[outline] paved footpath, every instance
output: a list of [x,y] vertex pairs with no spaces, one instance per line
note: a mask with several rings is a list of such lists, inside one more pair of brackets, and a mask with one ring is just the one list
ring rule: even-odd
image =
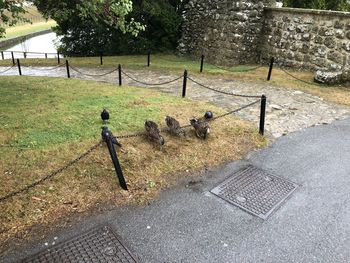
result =
[[[189,76],[203,84],[219,90],[241,94],[256,95],[266,94],[268,101],[266,124],[266,130],[276,138],[289,133],[300,130],[307,127],[324,124],[328,124],[336,120],[343,119],[350,116],[350,109],[336,104],[324,101],[322,98],[297,90],[270,86],[267,81],[265,84],[250,82],[238,81],[226,76],[202,75]],[[217,106],[227,110],[231,110],[247,104],[255,100],[254,98],[243,98],[224,95],[201,87],[189,80],[188,83],[187,96],[194,99],[207,101]],[[177,78],[180,74],[170,73],[165,71],[140,69],[124,69],[125,72],[137,80],[149,83],[160,83]],[[175,82],[166,85],[158,86],[146,86],[130,79],[123,75],[123,84],[127,84],[135,86],[148,87],[181,97],[182,89],[182,78]],[[22,74],[27,75],[54,76],[66,77],[66,67],[54,68],[22,67]],[[114,72],[105,76],[97,77],[83,75],[72,69],[70,71],[72,77],[93,80],[104,81],[114,83],[118,83],[118,72]],[[258,105],[237,113],[237,115],[244,119],[258,123],[260,110]],[[78,68],[77,70],[85,74],[102,74],[112,69],[94,69]],[[18,74],[17,68],[14,68],[2,75],[11,75]],[[5,68],[0,68],[0,72]]]
[[[89,219],[75,227],[53,235],[33,247],[18,250],[3,261],[10,262],[43,249],[46,242],[50,244],[54,240],[58,243],[86,230],[100,225],[109,224],[141,262],[150,263],[163,262],[240,263],[249,262],[253,263],[260,262],[330,262],[350,262],[350,135],[350,118],[330,124],[311,128],[279,138],[270,147],[250,155],[246,160],[234,162],[217,169],[209,170],[206,174],[183,181],[175,188],[163,192],[160,197],[149,205],[144,207],[124,207]],[[290,180],[300,185],[288,201],[266,221],[251,215],[231,205],[211,194],[209,190],[248,163],[272,172],[277,175]]]

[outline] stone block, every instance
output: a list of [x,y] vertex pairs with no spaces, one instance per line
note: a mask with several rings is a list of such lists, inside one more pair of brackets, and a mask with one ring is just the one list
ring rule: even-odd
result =
[[344,23],[343,23],[338,20],[336,20],[334,24],[334,28],[339,29],[343,29],[344,27]]
[[332,37],[326,37],[324,43],[328,48],[332,48],[336,47],[336,40]]
[[348,43],[343,43],[343,45],[342,46],[345,51],[350,52],[350,42],[346,42]]
[[302,35],[302,40],[305,41],[310,41],[311,37],[312,36],[308,33],[306,33]]
[[344,39],[345,38],[345,34],[343,30],[339,29],[335,31],[335,36],[339,39]]
[[317,37],[316,35],[314,39],[315,43],[319,44],[323,44],[324,42],[324,38],[320,36],[317,35]]
[[335,72],[330,72],[322,70],[317,70],[314,78],[317,83],[328,84],[337,84],[342,82],[342,73],[341,71]]
[[343,57],[341,53],[336,51],[331,51],[327,54],[327,58],[332,61],[338,63],[342,63]]

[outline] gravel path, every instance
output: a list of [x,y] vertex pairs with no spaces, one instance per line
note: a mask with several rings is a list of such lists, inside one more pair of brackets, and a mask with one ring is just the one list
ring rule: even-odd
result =
[[[260,95],[265,94],[268,99],[268,103],[266,121],[266,130],[275,138],[309,127],[324,124],[329,124],[335,120],[344,119],[350,115],[350,108],[325,101],[321,98],[298,90],[282,88],[259,83],[238,81],[227,77],[202,75],[190,76],[194,80],[212,88],[227,92],[252,95]],[[196,100],[206,101],[227,110],[231,110],[254,101],[257,98],[245,98],[225,95],[202,87],[189,80],[188,81],[187,96]],[[158,71],[146,69],[124,69],[125,73],[137,80],[143,82],[156,84],[166,82],[178,78],[182,74],[176,74],[163,71]],[[118,71],[100,77],[90,76],[80,74],[100,75],[111,71],[114,69],[100,69],[72,68],[70,71],[73,78],[102,81],[113,83],[118,83]],[[145,85],[131,79],[123,74],[123,84],[141,87],[145,87],[155,89],[178,96],[182,95],[182,77],[176,81],[165,85]],[[66,77],[66,70],[63,66],[59,68],[53,67],[22,67],[22,75],[60,77]],[[260,110],[258,105],[237,113],[241,118],[258,123]],[[17,75],[19,70],[15,67],[0,75]],[[4,67],[0,68],[0,73],[7,68]]]

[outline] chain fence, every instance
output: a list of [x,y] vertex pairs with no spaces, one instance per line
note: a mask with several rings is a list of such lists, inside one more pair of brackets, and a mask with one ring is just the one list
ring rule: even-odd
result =
[[102,141],[101,141],[91,147],[86,151],[80,155],[76,158],[70,161],[65,165],[58,169],[50,173],[38,180],[18,190],[12,192],[4,196],[0,197],[0,202],[2,202],[10,198],[20,194],[24,192],[26,192],[40,184],[49,179],[61,173],[81,160],[87,156],[101,145]]
[[5,73],[9,71],[16,66],[14,66],[14,65],[2,71],[0,71],[0,75],[1,74]]
[[149,83],[138,80],[125,72],[126,71],[121,70],[121,71],[125,76],[134,81],[140,84],[150,86],[159,86],[169,84],[177,81],[183,78],[183,75],[180,76],[176,78],[165,82],[159,83]]
[[68,66],[74,71],[82,75],[92,77],[102,77],[113,73],[117,71],[118,71],[118,69],[114,69],[110,71],[100,74],[95,74],[85,73],[75,67],[74,67],[70,65]]
[[[260,99],[253,102],[235,109],[223,114],[212,118],[207,120],[209,122],[216,121],[214,120],[220,119],[229,115],[236,113],[252,106],[260,102],[261,101]],[[120,139],[125,139],[139,137],[147,135],[147,133],[145,132],[141,132],[137,133],[123,135],[120,135],[114,136],[115,138]],[[191,123],[186,125],[183,125],[178,128],[183,129],[184,129],[192,127]],[[169,132],[169,128],[161,128],[160,131],[163,132]]]
[[[101,145],[102,141],[100,141],[91,147],[86,151],[80,155],[76,158],[70,161],[65,165],[58,169],[50,173],[36,181],[18,190],[12,192],[1,197],[0,198],[0,203],[5,201],[10,198],[18,195],[22,193],[30,190],[40,184],[44,182],[61,173],[70,167],[74,165],[87,156],[95,150]],[[227,116],[252,106],[260,102],[260,99],[253,102],[231,111],[208,120],[207,121],[211,122],[216,120]],[[115,138],[120,139],[125,139],[144,136],[147,134],[144,132],[140,132],[138,133],[115,136]],[[180,129],[185,129],[191,127],[191,124],[180,126]],[[162,128],[160,132],[168,132],[170,128]]]
[[264,65],[260,65],[252,68],[247,69],[237,70],[221,67],[214,64],[208,64],[208,65],[218,69],[221,70],[229,72],[236,73],[245,72],[254,71],[260,68],[264,67]]
[[201,87],[205,88],[209,90],[211,90],[215,92],[221,93],[221,94],[233,96],[247,98],[259,98],[262,96],[252,95],[240,94],[228,92],[212,88],[201,83],[200,83],[192,78],[191,77],[187,77],[189,80],[198,85]]
[[280,70],[289,76],[298,81],[309,85],[321,86],[319,87],[326,86],[318,83],[305,81],[295,76],[286,70],[282,68],[280,68]]

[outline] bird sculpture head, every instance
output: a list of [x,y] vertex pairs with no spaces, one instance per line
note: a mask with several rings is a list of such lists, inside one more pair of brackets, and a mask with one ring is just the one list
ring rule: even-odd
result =
[[207,119],[212,119],[213,117],[213,113],[211,111],[207,111],[204,116],[206,120]]

